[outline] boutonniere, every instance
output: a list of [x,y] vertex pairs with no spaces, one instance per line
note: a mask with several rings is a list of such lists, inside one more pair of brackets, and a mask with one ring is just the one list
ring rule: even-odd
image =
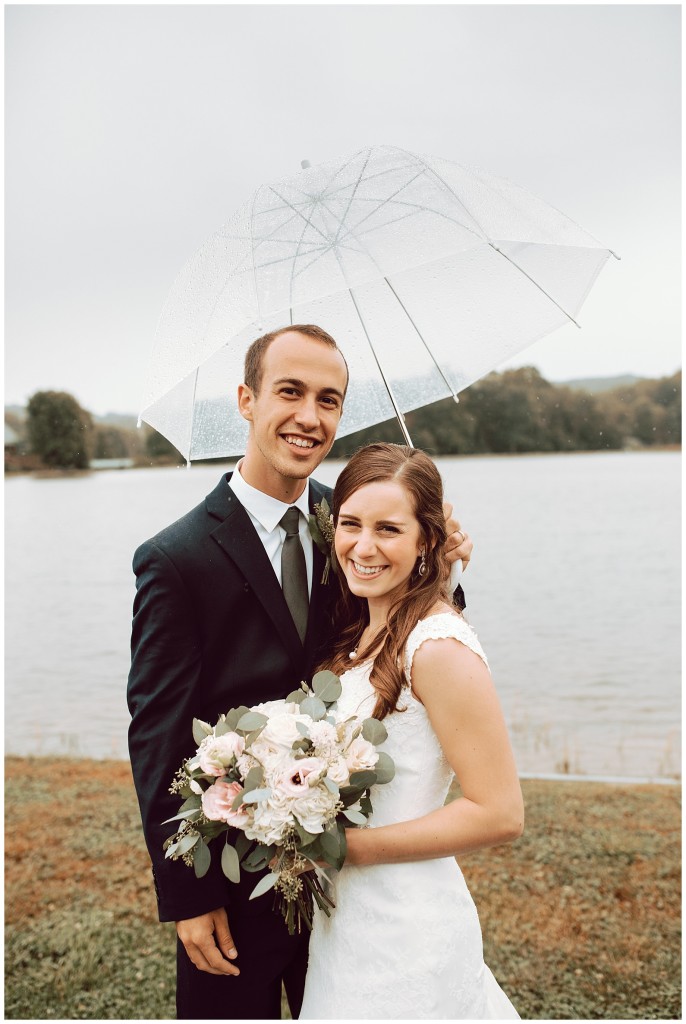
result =
[[309,531],[314,542],[324,556],[326,560],[321,580],[322,584],[328,584],[329,573],[333,563],[332,558],[332,552],[335,532],[332,514],[327,501],[324,497],[321,502],[314,505],[314,514],[308,514]]

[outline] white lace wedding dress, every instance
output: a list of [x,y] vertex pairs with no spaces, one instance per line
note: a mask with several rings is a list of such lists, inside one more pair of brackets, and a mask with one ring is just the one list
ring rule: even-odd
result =
[[[312,932],[304,1001],[299,1019],[515,1019],[519,1016],[484,962],[478,914],[458,865],[453,857],[400,864],[358,867],[345,866],[336,874],[333,887],[336,906],[329,918],[318,911]],[[443,805],[453,776],[422,704],[413,697],[408,684],[414,653],[426,639],[454,637],[487,660],[471,627],[459,616],[445,612],[420,621],[409,636],[405,656],[406,684],[398,704],[408,709],[383,719],[389,733],[383,747],[395,760],[396,774],[391,783],[372,789],[372,827],[413,819]],[[341,676],[343,690],[337,706],[345,713],[369,717],[376,698],[369,678],[371,662],[357,664]]]

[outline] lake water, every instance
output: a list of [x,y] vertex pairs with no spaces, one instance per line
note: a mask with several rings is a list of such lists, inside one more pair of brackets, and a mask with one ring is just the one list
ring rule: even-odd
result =
[[[645,452],[439,458],[448,496],[475,542],[475,554],[464,581],[470,619],[486,650],[510,727],[520,771],[531,773],[561,772],[629,776],[680,776],[680,453]],[[68,754],[101,758],[125,758],[128,717],[125,701],[131,607],[134,591],[131,557],[136,545],[201,500],[227,467],[218,465],[191,468],[101,472],[66,478],[9,477],[6,484],[6,752],[27,755]],[[326,463],[316,476],[332,484],[342,464]]]

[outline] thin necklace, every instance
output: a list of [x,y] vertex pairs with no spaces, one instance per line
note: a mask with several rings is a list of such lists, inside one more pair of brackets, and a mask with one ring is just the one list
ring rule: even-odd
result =
[[[355,649],[349,652],[349,656],[350,660],[355,660],[358,655],[358,651],[362,645],[362,639],[368,627],[366,625],[363,629]],[[378,635],[379,631],[378,629],[374,635],[374,639]]]

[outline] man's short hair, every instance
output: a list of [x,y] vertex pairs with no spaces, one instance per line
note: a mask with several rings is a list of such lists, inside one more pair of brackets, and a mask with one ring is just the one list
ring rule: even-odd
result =
[[246,353],[244,368],[244,382],[257,396],[262,382],[263,358],[270,344],[279,336],[288,332],[296,332],[312,338],[326,344],[340,353],[346,367],[346,371],[349,377],[347,362],[333,337],[317,325],[291,325],[268,333],[258,338],[251,344]]

